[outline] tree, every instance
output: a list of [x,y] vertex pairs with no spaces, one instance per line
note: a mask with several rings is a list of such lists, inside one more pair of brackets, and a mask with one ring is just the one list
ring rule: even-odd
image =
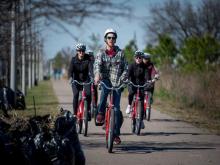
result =
[[214,67],[216,65],[219,59],[219,53],[218,55],[220,48],[220,44],[217,40],[212,37],[208,35],[207,35],[203,37],[191,37],[185,40],[184,44],[183,45],[180,50],[180,53],[182,56],[183,57],[178,60],[180,66],[179,67],[188,72],[197,71],[203,71],[208,68],[214,65],[215,63]]
[[158,35],[164,34],[168,34],[180,45],[186,38],[193,36],[201,37],[205,34],[209,35],[215,39],[220,40],[220,10],[219,11],[220,5],[220,1],[216,0],[202,0],[201,3],[197,3],[196,7],[192,5],[189,1],[183,1],[185,2],[170,0],[163,4],[152,7],[150,11],[152,19],[152,21],[147,20],[144,29],[146,26],[150,35],[152,40],[156,39]]
[[136,42],[136,41],[137,40],[133,39],[129,41],[128,45],[126,45],[124,51],[127,59],[130,64],[133,60],[135,51],[138,49]]
[[[99,19],[104,18],[108,16],[113,19],[116,16],[120,16],[124,17],[130,15],[130,7],[128,2],[124,1],[116,2],[118,1],[104,0],[1,0],[0,3],[0,48],[1,56],[4,56],[4,60],[8,63],[15,60],[10,60],[10,52],[14,52],[16,61],[14,65],[8,65],[6,73],[8,73],[10,69],[10,66],[15,66],[15,68],[21,68],[22,63],[19,63],[21,57],[28,62],[26,66],[25,70],[28,70],[28,79],[28,86],[31,87],[32,86],[31,82],[36,79],[35,75],[37,75],[33,73],[34,68],[36,68],[37,59],[36,55],[35,51],[40,46],[36,44],[41,39],[40,34],[44,28],[53,25],[57,25],[67,33],[72,36],[73,39],[77,41],[78,37],[74,34],[70,33],[65,26],[67,24],[74,25],[72,26],[78,27],[83,24],[85,19],[90,18]],[[12,48],[10,48],[11,38],[12,34],[16,36],[16,41]],[[13,33],[10,30],[11,22],[15,22],[15,29]],[[12,78],[9,79],[9,75],[4,75],[10,82]],[[11,74],[14,80],[18,80],[15,78],[15,74]],[[13,18],[11,15],[12,11],[14,11]],[[13,50],[14,46],[16,51],[10,51]],[[21,73],[25,73],[24,69]],[[16,81],[12,81],[14,85]],[[24,50],[21,51],[21,46]],[[26,53],[21,55],[24,51]],[[21,41],[25,38],[24,42]],[[42,59],[44,58],[37,58]]]
[[91,41],[88,45],[89,49],[93,51],[95,56],[95,54],[96,54],[101,47],[100,39],[100,35],[98,34],[94,34],[94,33],[89,37]]
[[157,64],[161,66],[162,65],[172,65],[176,56],[177,56],[178,51],[176,47],[175,42],[169,37],[171,36],[165,35],[160,35],[158,38],[158,44],[153,47],[152,45],[148,45],[145,50],[151,54],[152,54],[153,61],[157,63]]

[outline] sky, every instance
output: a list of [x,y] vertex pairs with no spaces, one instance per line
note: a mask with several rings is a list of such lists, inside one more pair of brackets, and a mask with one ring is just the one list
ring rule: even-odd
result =
[[[79,28],[71,26],[67,26],[67,27],[71,33],[76,34],[76,36],[80,36],[79,39],[80,42],[87,43],[91,41],[89,37],[93,34],[99,34],[101,40],[103,38],[104,32],[107,28],[112,28],[116,30],[118,35],[117,41],[116,43],[119,47],[123,49],[134,36],[135,33],[136,37],[137,43],[139,49],[144,49],[146,44],[144,41],[144,36],[147,34],[144,32],[141,19],[133,19],[117,17],[114,21],[108,19],[104,20],[87,19],[83,25]],[[53,58],[56,54],[59,51],[63,48],[69,47],[73,49],[77,42],[67,33],[64,32],[60,29],[58,29],[59,32],[52,30],[57,28],[55,27],[49,27],[43,31],[44,45],[44,52],[48,59]],[[145,0],[136,0],[136,2],[132,0],[132,5],[134,8],[132,14],[141,17],[148,15],[148,11],[147,6],[153,1]],[[101,42],[101,43],[105,44],[104,43],[103,39]]]
[[[118,35],[117,41],[116,43],[119,47],[123,49],[128,43],[132,39],[136,36],[137,45],[139,50],[143,50],[145,48],[147,39],[147,34],[143,27],[143,22],[148,20],[145,19],[150,16],[149,11],[149,7],[158,3],[162,3],[167,0],[131,0],[132,5],[133,7],[133,11],[132,15],[138,16],[140,18],[138,19],[120,18],[122,17],[115,18],[114,22],[108,19],[104,20],[87,19],[82,27],[78,28],[71,26],[67,26],[67,27],[71,33],[76,34],[76,36],[80,36],[79,39],[80,42],[87,43],[91,41],[89,37],[93,34],[99,34],[101,39],[102,39],[101,43],[105,44],[103,40],[104,31],[108,28],[112,28],[116,30]],[[63,32],[56,32],[49,27],[43,32],[44,42],[44,51],[48,59],[52,58],[63,48],[69,47],[74,50],[74,46],[78,43],[67,33]],[[53,29],[57,29],[54,26]],[[63,30],[58,30],[61,31]]]

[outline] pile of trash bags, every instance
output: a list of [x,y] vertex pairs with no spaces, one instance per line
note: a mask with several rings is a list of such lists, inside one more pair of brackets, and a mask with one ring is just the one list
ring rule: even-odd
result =
[[14,109],[21,110],[25,110],[26,108],[25,97],[23,93],[19,90],[14,91],[10,88],[5,86],[1,87],[0,88],[0,108],[3,112],[5,116],[5,117],[9,117],[8,115],[8,111]]
[[32,117],[28,119],[22,119],[18,118],[11,121],[7,121],[6,118],[0,118],[0,160],[1,164],[5,164],[9,165],[13,164],[32,165],[85,165],[85,157],[81,147],[80,143],[76,129],[76,120],[72,113],[69,111],[61,108],[59,113],[53,121],[50,115]]

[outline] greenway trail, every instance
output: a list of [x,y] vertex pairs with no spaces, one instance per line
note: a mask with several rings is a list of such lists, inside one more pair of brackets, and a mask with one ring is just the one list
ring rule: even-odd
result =
[[[119,145],[114,145],[113,151],[110,155],[105,147],[105,137],[104,130],[100,127],[95,126],[93,119],[89,124],[88,136],[79,135],[79,138],[86,157],[86,164],[89,165],[220,165],[220,136],[213,135],[206,130],[200,129],[162,113],[155,109],[153,104],[152,117],[150,122],[145,121],[145,129],[141,130],[141,135],[139,136],[131,134],[130,124],[130,120],[124,112],[127,105],[127,98],[122,96],[121,106],[124,116],[124,122],[121,129],[121,136],[122,143]],[[72,110],[72,91],[68,81],[62,80],[53,80],[54,91],[58,98],[60,107],[64,107],[66,109]]]

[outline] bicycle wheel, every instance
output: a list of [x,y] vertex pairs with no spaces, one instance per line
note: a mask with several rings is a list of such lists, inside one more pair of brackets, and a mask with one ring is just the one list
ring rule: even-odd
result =
[[88,128],[88,104],[86,100],[84,102],[84,109],[83,124],[83,135],[86,136],[87,136]]
[[77,128],[77,133],[80,134],[81,134],[82,130],[82,127],[83,123],[82,119],[77,119],[76,130]]
[[114,136],[115,121],[115,113],[114,109],[111,108],[109,112],[110,113],[109,118],[110,116],[109,120],[109,124],[108,139],[108,152],[111,153],[112,153],[113,146]]
[[138,135],[140,135],[141,125],[143,115],[142,106],[141,108],[141,103],[139,100],[138,103],[136,114],[136,128],[135,133]]
[[133,114],[134,112],[134,104],[132,104],[132,109],[133,109],[131,113],[131,133],[135,133],[136,123],[136,119],[135,119]]
[[134,133],[135,133],[136,123],[136,119],[131,118],[131,132]]
[[150,121],[151,113],[151,106],[149,106],[146,111],[146,115],[147,121]]

